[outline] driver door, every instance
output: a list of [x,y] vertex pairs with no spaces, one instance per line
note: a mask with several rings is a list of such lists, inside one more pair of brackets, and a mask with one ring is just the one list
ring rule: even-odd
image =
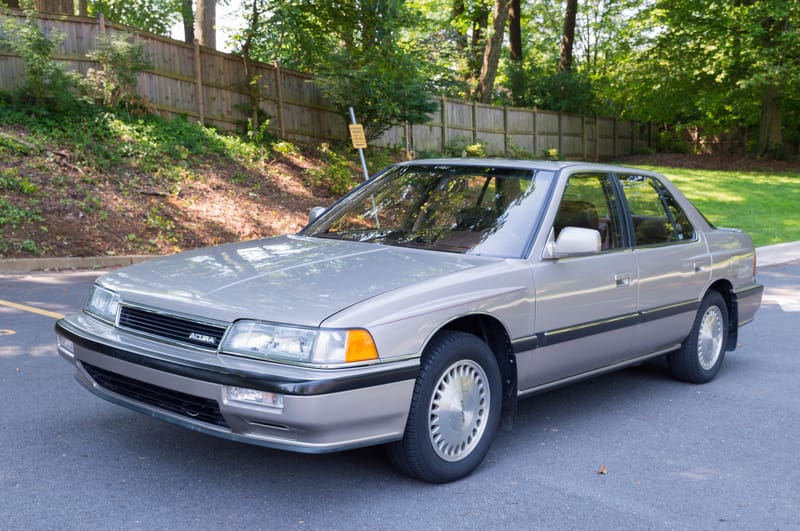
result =
[[589,173],[570,176],[552,225],[553,235],[556,239],[566,226],[597,230],[600,234],[601,252],[596,254],[538,261],[532,266],[536,292],[535,315],[535,335],[537,340],[523,389],[541,386],[616,363],[629,357],[637,309],[637,270],[634,255],[625,239],[621,211],[613,176],[603,173]]

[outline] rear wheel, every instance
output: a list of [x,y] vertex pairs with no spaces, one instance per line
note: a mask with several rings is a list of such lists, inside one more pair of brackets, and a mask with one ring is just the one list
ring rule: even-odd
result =
[[669,367],[673,376],[677,379],[692,383],[706,383],[715,377],[722,364],[728,341],[728,310],[725,300],[720,293],[711,290],[703,300],[698,311],[691,333],[684,341],[679,351],[668,356]]
[[395,466],[408,475],[433,483],[441,483],[456,480],[469,474],[482,462],[498,429],[502,399],[500,371],[494,355],[485,343],[475,336],[463,332],[443,331],[433,339],[423,354],[419,376],[416,383],[403,439],[389,446],[389,456]]

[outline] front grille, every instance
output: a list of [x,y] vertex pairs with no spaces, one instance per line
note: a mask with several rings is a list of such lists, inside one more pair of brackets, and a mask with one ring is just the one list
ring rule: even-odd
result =
[[225,326],[211,324],[189,319],[128,306],[123,306],[120,311],[119,323],[120,327],[145,333],[157,337],[212,350],[217,349],[226,330]]
[[85,369],[98,385],[108,390],[131,399],[196,420],[228,428],[228,426],[220,411],[217,401],[180,392],[153,385],[96,367],[86,363],[82,363]]

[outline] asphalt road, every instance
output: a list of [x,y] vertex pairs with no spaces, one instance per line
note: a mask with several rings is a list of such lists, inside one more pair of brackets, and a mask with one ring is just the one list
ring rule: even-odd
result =
[[739,350],[729,354],[717,379],[700,387],[670,380],[663,362],[654,362],[522,401],[514,431],[500,433],[485,463],[472,476],[452,484],[433,486],[399,476],[388,464],[380,447],[320,456],[294,454],[225,441],[163,423],[96,398],[74,381],[71,366],[55,353],[53,328],[56,314],[78,311],[96,273],[59,273],[0,276],[0,529],[476,529],[688,529],[800,529],[800,356],[800,264],[760,268],[760,279],[768,288],[756,321],[741,330]]

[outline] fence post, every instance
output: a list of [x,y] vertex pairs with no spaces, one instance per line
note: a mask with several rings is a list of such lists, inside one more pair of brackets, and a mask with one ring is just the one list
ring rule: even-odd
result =
[[106,27],[105,22],[104,15],[101,11],[97,16],[98,30],[98,35],[102,35],[106,33]]
[[196,90],[196,94],[198,105],[199,121],[201,125],[205,126],[205,112],[204,91],[202,73],[201,53],[199,41],[195,38],[194,43],[194,56],[195,70]]
[[478,102],[475,100],[473,100],[472,105],[472,140],[473,144],[477,143],[478,139],[477,124],[477,112]]
[[284,108],[282,94],[282,87],[281,70],[278,61],[274,61],[275,75],[275,81],[277,101],[278,122],[279,128],[279,134],[281,139],[285,139],[286,135],[284,113]]
[[503,108],[503,114],[504,136],[503,142],[504,148],[504,156],[508,157],[509,147],[509,132],[508,115],[509,117],[508,111],[508,107],[504,105]]
[[411,154],[414,148],[413,129],[414,126],[408,122],[405,122],[404,127],[405,131],[405,156],[407,160],[411,160]]
[[582,145],[582,160],[587,161],[587,135],[586,116],[581,114],[581,123]]
[[600,131],[600,123],[598,115],[595,114],[594,119],[595,117],[595,152],[594,161],[597,162],[600,160],[600,138],[601,140]]
[[447,106],[447,102],[446,98],[444,94],[442,94],[441,99],[441,118],[442,126],[441,145],[441,149],[443,153],[446,149],[447,145],[447,114],[446,110]]
[[538,156],[538,148],[537,144],[538,140],[537,135],[538,137],[538,109],[534,106],[532,113],[533,122],[532,127],[532,138],[533,144],[532,149],[534,156]]

